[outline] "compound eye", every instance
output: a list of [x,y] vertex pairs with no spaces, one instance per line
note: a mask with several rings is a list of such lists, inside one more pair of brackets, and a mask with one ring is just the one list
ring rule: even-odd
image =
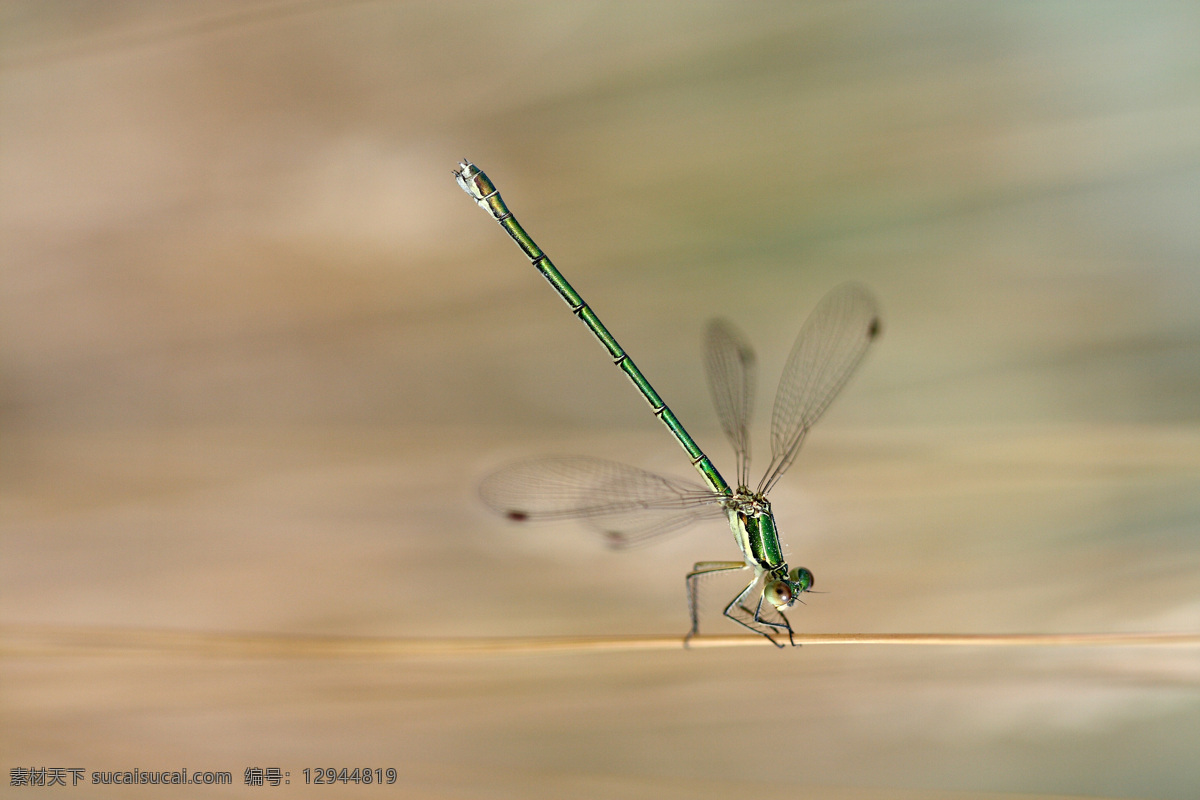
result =
[[814,577],[811,571],[803,567],[799,567],[792,570],[790,576],[791,581],[796,584],[800,592],[805,592],[810,590],[814,584]]
[[795,596],[791,587],[787,581],[779,580],[772,583],[766,588],[765,593],[767,600],[777,608],[785,608],[791,605]]

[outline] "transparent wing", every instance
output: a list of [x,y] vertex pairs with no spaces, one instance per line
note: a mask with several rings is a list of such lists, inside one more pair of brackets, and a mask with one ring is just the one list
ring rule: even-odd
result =
[[629,548],[670,533],[681,531],[699,521],[725,519],[725,512],[721,506],[707,505],[671,513],[656,511],[630,512],[607,517],[601,516],[592,517],[581,520],[584,525],[600,534],[610,546],[619,549]]
[[820,417],[862,360],[869,345],[881,332],[879,309],[874,298],[866,288],[856,283],[846,283],[836,287],[822,299],[806,321],[796,340],[781,377],[772,414],[771,431],[772,461],[757,489],[765,494],[792,464],[807,432]]
[[619,463],[587,457],[549,457],[516,462],[486,477],[480,487],[481,499],[493,510],[515,521],[577,519],[602,534],[613,547],[625,547],[683,528],[699,519],[724,518],[723,498],[698,482],[663,476]]
[[708,382],[714,405],[723,430],[733,446],[737,457],[737,473],[738,487],[747,485],[750,453],[749,423],[754,401],[755,354],[735,328],[725,320],[711,320],[706,329],[705,344],[705,363]]

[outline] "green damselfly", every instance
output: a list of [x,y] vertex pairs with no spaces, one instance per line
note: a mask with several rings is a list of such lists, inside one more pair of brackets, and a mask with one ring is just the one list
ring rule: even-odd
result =
[[794,461],[806,435],[849,378],[881,331],[879,308],[869,291],[856,283],[841,284],[824,297],[800,330],[781,377],[771,420],[771,461],[755,489],[749,489],[749,422],[753,404],[755,355],[743,338],[727,321],[715,320],[708,324],[705,343],[707,380],[721,424],[737,455],[737,487],[732,489],[604,325],[512,215],[490,179],[466,159],[454,173],[459,186],[511,236],[628,377],[686,453],[705,483],[666,477],[622,464],[588,457],[542,458],[515,463],[485,478],[480,495],[491,508],[514,521],[577,519],[599,531],[614,547],[627,547],[709,517],[725,517],[742,552],[742,561],[698,561],[685,578],[691,625],[684,644],[699,632],[699,579],[717,573],[750,569],[754,577],[724,609],[725,616],[782,647],[776,637],[785,633],[794,645],[792,626],[784,614],[813,586],[813,574],[804,567],[789,569],[782,551],[772,508],[766,496]]

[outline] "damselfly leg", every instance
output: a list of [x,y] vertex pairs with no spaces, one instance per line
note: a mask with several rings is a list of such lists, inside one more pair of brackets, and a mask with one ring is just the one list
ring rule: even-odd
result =
[[[764,605],[764,590],[761,585],[760,576],[756,576],[724,609],[724,615],[735,622],[766,638],[777,647],[783,648],[783,644],[777,641],[766,628],[787,631],[790,644],[795,645],[791,626],[785,615],[778,609],[773,609],[783,623],[772,622],[762,616]],[[759,591],[758,601],[753,612],[746,604],[746,599],[751,596],[756,587]],[[771,605],[767,604],[767,609],[772,609]],[[737,612],[741,612],[741,617]]]
[[703,577],[718,573],[744,570],[750,567],[743,561],[705,561],[695,563],[692,571],[688,573],[686,578],[687,594],[691,623],[691,627],[685,638],[686,647],[691,639],[698,634],[699,618],[699,580]]

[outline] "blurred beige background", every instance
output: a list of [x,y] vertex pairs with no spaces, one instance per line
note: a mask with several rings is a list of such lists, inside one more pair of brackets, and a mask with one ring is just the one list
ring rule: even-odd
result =
[[[1176,3],[743,3],[25,2],[0,4],[0,620],[8,635],[66,626],[281,635],[476,636],[684,632],[684,573],[693,560],[737,557],[720,524],[630,554],[612,553],[572,524],[514,530],[475,501],[479,477],[515,456],[585,453],[688,476],[684,456],[515,247],[456,187],[449,170],[467,155],[493,177],[520,218],[614,332],[719,466],[733,469],[704,388],[699,340],[708,316],[732,318],[759,347],[761,421],[802,318],[828,288],[850,277],[871,285],[885,309],[885,335],[772,496],[791,561],[811,567],[824,591],[792,617],[800,629],[827,632],[1198,631],[1200,620],[1200,8]],[[295,796],[304,767],[396,767],[400,797],[717,797],[766,792],[826,798],[1058,796],[1193,798],[1200,783],[1200,655],[1194,650],[765,649],[383,661],[160,655],[6,655],[0,662],[0,767],[20,766],[231,770],[236,786],[204,796],[240,795],[246,766],[288,768]],[[730,634],[714,596],[704,629]]]

